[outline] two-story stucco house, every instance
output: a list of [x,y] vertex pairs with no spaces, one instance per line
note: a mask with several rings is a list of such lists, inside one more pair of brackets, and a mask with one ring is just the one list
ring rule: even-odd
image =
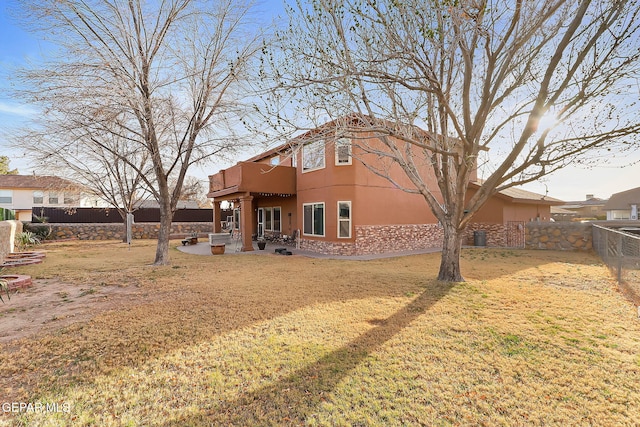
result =
[[83,191],[82,187],[75,183],[55,176],[15,175],[0,175],[0,207],[16,211],[16,219],[23,221],[32,221],[32,214],[38,215],[37,207],[62,207],[66,208],[76,207],[93,206],[95,201]]
[[[359,136],[360,144],[352,144],[352,140],[331,132],[330,123],[276,148],[249,159],[209,177],[210,185],[208,196],[214,200],[214,232],[220,232],[220,201],[233,202],[242,238],[242,251],[253,251],[252,239],[265,236],[294,236],[302,249],[329,254],[352,255],[394,252],[441,246],[443,236],[442,229],[421,195],[408,193],[395,186],[388,180],[374,173],[357,159],[367,155],[357,151],[362,144],[363,137]],[[518,189],[510,189],[496,195],[476,214],[477,222],[468,228],[469,236],[476,230],[485,230],[488,246],[524,246],[524,222],[533,220],[550,221],[550,205],[563,204],[559,200]],[[390,172],[397,184],[410,185],[408,179],[401,170],[391,167]],[[469,191],[473,192],[479,187],[471,182]]]
[[640,187],[639,187],[613,194],[604,206],[607,216],[607,220],[640,220]]

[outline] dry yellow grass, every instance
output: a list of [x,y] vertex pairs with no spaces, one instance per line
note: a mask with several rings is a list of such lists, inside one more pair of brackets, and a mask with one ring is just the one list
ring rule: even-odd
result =
[[[86,290],[125,284],[126,299],[94,300],[95,317],[4,344],[0,353],[0,402],[39,402],[64,404],[68,412],[39,412],[0,417],[0,422],[18,425],[174,426],[195,425],[609,425],[640,425],[640,325],[634,307],[617,292],[613,281],[595,256],[572,253],[492,250],[467,250],[462,254],[467,283],[447,284],[434,281],[440,254],[367,261],[336,261],[294,257],[248,255],[201,257],[174,252],[171,268],[145,265],[153,256],[153,242],[136,242],[130,252],[122,243],[51,245],[45,263],[28,269],[32,276],[59,280]],[[10,300],[29,297],[21,293]]]

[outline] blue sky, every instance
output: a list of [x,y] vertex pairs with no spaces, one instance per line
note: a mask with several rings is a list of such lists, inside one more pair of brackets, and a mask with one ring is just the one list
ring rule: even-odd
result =
[[[14,6],[14,0],[4,0],[0,8],[0,136],[2,130],[9,130],[17,124],[29,124],[29,119],[35,112],[35,108],[17,100],[11,99],[7,92],[10,86],[11,68],[25,64],[31,58],[37,60],[47,48],[47,44],[22,29],[11,16]],[[583,200],[586,194],[593,194],[597,197],[608,198],[614,193],[640,186],[640,162],[633,165],[625,168],[609,167],[600,167],[589,169],[569,167],[546,178],[541,182],[527,185],[525,189],[544,194],[564,200]],[[0,154],[9,156],[11,160],[11,167],[16,168],[23,174],[29,174],[33,172],[28,163],[28,154],[10,150],[5,140],[0,138]],[[262,4],[261,8],[271,14],[282,13],[282,7],[278,0],[270,0]],[[207,175],[215,173],[219,167],[213,166],[206,168],[196,168],[189,173],[205,180]],[[635,152],[626,157],[628,161],[640,161],[640,146]]]

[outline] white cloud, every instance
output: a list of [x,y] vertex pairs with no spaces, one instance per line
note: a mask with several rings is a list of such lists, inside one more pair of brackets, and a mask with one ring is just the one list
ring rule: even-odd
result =
[[1,102],[0,100],[0,113],[5,114],[15,115],[23,117],[31,117],[36,114],[37,110],[32,107],[25,105],[16,104]]

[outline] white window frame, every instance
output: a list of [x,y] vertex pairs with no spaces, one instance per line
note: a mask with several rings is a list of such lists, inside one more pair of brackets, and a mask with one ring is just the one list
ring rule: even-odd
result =
[[33,193],[33,205],[44,205],[44,191],[40,190],[34,190]]
[[73,205],[78,203],[77,195],[72,193],[63,193],[63,204],[66,205]]
[[264,226],[264,230],[267,231],[273,231],[273,208],[271,207],[265,207],[264,209],[263,207],[264,213],[264,218],[263,216]]
[[[326,164],[325,141],[323,140],[317,140],[319,141],[314,141],[307,144],[303,145],[302,150],[302,172],[304,173],[322,169],[325,168]],[[307,159],[311,159],[315,162],[311,165],[307,165]]]
[[57,192],[49,192],[48,195],[48,203],[51,205],[55,205],[59,204],[59,193]]
[[[315,202],[313,203],[304,203],[302,212],[303,220],[303,235],[309,236],[320,237],[325,237],[326,233],[326,207],[324,202]],[[314,231],[315,219],[315,207],[319,205],[323,206],[322,207],[322,228],[323,234],[314,234],[315,230]],[[312,233],[310,234],[305,232],[305,216],[304,212],[306,206],[311,206],[311,214],[312,212],[311,223]]]
[[[271,231],[277,232],[281,232],[282,230],[282,211],[281,207],[277,206],[279,207],[273,207],[272,210],[272,220],[273,230]],[[279,212],[279,219],[278,226],[276,229],[276,220],[275,215],[276,217],[276,211]]]
[[[337,201],[337,237],[340,239],[347,239],[351,238],[352,234],[352,201]],[[345,219],[340,217],[340,204],[347,204],[349,211],[349,217]],[[341,223],[345,223],[344,222],[348,223],[348,236],[340,236],[341,228]]]
[[13,190],[0,190],[0,204],[6,204],[8,205],[13,203]]
[[[352,142],[350,138],[341,137],[336,139],[334,144],[335,148],[335,165],[339,166],[352,165]],[[339,162],[339,148],[345,146],[346,146],[348,151],[347,156],[347,161],[343,162]]]

